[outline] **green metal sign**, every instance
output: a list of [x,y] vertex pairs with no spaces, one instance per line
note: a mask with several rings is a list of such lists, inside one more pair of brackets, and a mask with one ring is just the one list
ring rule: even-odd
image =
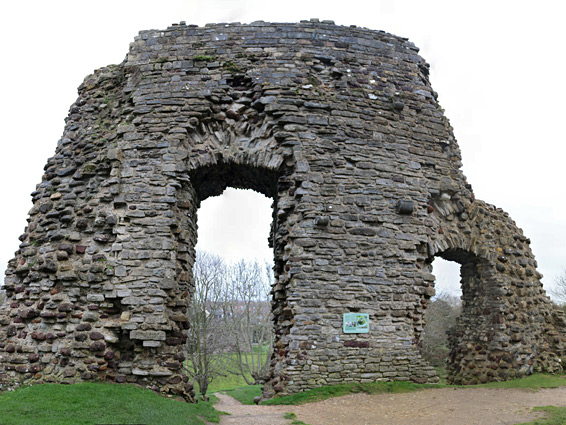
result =
[[369,333],[369,314],[365,313],[344,313],[343,318],[343,329],[344,333]]

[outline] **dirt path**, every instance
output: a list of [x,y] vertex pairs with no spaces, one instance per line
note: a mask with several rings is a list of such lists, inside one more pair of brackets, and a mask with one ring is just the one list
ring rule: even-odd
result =
[[214,409],[224,412],[229,413],[229,415],[222,415],[220,425],[288,425],[291,421],[284,419],[284,413],[292,411],[293,406],[256,406],[244,405],[230,396],[216,392],[215,396],[219,398],[219,402],[214,405]]
[[310,425],[483,425],[494,425],[501,424],[510,425],[533,420],[542,415],[530,412],[532,407],[549,405],[566,406],[566,387],[555,389],[544,389],[536,391],[516,389],[489,389],[477,388],[455,389],[432,389],[402,394],[382,394],[374,395],[358,394],[345,396],[299,406],[244,406],[229,396],[219,395],[220,402],[215,405],[217,409],[231,414],[222,417],[220,425],[287,425],[292,422],[283,418],[284,412],[294,412],[298,419]]

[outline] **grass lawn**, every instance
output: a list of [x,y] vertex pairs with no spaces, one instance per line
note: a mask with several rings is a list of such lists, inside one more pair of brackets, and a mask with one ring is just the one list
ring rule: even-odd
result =
[[[208,394],[220,391],[230,390],[235,388],[248,386],[245,380],[240,374],[229,373],[225,375],[227,376],[217,377],[209,384],[207,392]],[[194,382],[195,387],[195,391],[198,395],[198,384]]]
[[[220,391],[232,390],[236,388],[249,386],[241,374],[237,365],[237,354],[233,353],[226,358],[226,365],[220,369],[220,376],[215,377],[209,384],[207,391],[208,394]],[[265,345],[262,349],[261,357],[262,361],[265,361],[268,354],[268,349]],[[194,384],[195,386],[195,391],[198,396],[199,393],[198,388],[198,384],[195,380]],[[246,354],[248,361],[251,361],[251,353]],[[257,355],[257,347],[254,347],[254,354]],[[248,375],[248,379],[252,380],[251,375]],[[188,360],[186,365],[190,367]]]
[[261,391],[262,385],[247,385],[245,386],[223,391],[225,393],[239,401],[244,404],[250,405],[254,405],[254,398],[261,395]]
[[82,383],[73,385],[65,385],[45,384],[21,388],[15,391],[0,393],[0,425],[84,425],[107,424],[146,424],[175,425],[204,425],[203,418],[210,422],[219,422],[219,414],[212,406],[213,402],[193,404],[163,397],[149,390],[130,385],[123,385],[104,383]]
[[531,422],[520,424],[518,425],[562,425],[566,424],[566,407],[545,406],[543,407],[537,407],[532,410],[539,411],[544,411],[547,413],[546,418],[536,420]]
[[523,388],[527,389],[552,388],[557,388],[562,386],[566,386],[566,375],[534,374],[523,378],[510,380],[509,381],[495,382],[477,385],[477,387],[498,388]]

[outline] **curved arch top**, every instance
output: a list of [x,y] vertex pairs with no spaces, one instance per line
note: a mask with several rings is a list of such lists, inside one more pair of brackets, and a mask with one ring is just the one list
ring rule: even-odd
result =
[[[143,31],[136,37],[123,64],[103,68],[86,78],[71,109],[57,153],[48,160],[42,182],[34,192],[28,225],[6,273],[7,303],[0,308],[0,382],[4,387],[33,382],[73,382],[93,379],[135,383],[191,399],[192,387],[182,372],[188,320],[184,314],[192,294],[192,269],[197,232],[196,212],[201,200],[219,193],[228,185],[254,189],[274,199],[272,234],[276,281],[273,287],[275,349],[263,396],[352,381],[401,380],[436,382],[436,372],[421,357],[419,349],[426,304],[435,291],[430,262],[437,255],[463,263],[464,311],[456,327],[451,331],[450,378],[457,383],[474,383],[520,376],[539,370],[558,371],[564,351],[564,318],[544,293],[529,242],[505,212],[476,199],[461,170],[460,150],[428,79],[428,66],[408,40],[378,31],[313,21],[294,24],[256,22],[251,24],[175,25],[163,31]],[[370,333],[343,333],[344,313],[368,313]]]

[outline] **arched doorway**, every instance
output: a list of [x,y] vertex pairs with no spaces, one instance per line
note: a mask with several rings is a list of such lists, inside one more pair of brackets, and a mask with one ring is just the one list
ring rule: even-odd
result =
[[205,395],[210,384],[219,389],[227,379],[231,386],[263,383],[268,371],[273,345],[273,323],[271,315],[271,291],[273,283],[273,253],[268,244],[271,226],[273,200],[253,190],[245,190],[228,187],[221,195],[204,199],[198,211],[198,239],[196,247],[196,260],[193,269],[194,293],[186,314],[192,326],[187,331],[187,359],[186,368],[189,378],[194,381],[199,393]]
[[461,312],[462,292],[460,281],[460,264],[452,261],[448,261],[440,257],[436,257],[431,265],[435,279],[434,283],[435,295],[427,302],[424,317],[425,322],[422,337],[421,354],[436,370],[441,379],[446,376],[446,364],[450,350],[448,346],[448,332],[455,324]]
[[[498,286],[490,272],[489,264],[471,253],[460,249],[448,249],[437,255],[446,260],[460,264],[461,306],[461,312],[456,321],[455,326],[448,331],[448,344],[450,352],[448,357],[447,368],[449,382],[469,384],[494,380],[496,376],[487,366],[487,350],[477,350],[474,356],[473,362],[463,361],[466,351],[466,345],[473,341],[486,341],[495,337],[503,338],[503,334],[497,334],[498,331],[505,331],[504,327],[498,327],[499,323],[491,323],[487,326],[486,320],[500,321],[499,317],[504,308],[499,297],[495,296]],[[470,378],[466,368],[473,371]],[[483,371],[476,375],[476,371]]]

